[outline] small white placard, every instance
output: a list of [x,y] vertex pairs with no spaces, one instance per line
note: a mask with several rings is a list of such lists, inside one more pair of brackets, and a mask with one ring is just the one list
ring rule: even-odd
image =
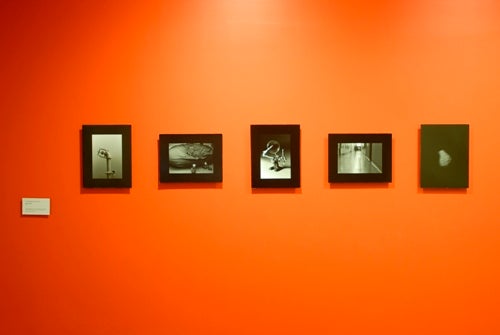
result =
[[22,198],[22,215],[50,215],[50,198]]

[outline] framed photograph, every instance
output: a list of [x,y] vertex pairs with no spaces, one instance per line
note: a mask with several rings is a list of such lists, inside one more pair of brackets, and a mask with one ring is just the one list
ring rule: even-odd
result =
[[329,180],[330,183],[341,182],[375,182],[386,183],[392,181],[392,134],[329,134],[328,138]]
[[82,125],[82,149],[83,179],[83,187],[90,188],[96,187],[103,188],[131,188],[131,125]]
[[160,182],[222,182],[222,134],[160,134],[159,141],[159,165]]
[[450,124],[428,125],[423,124],[421,128],[420,185],[423,188],[468,188],[469,184],[469,125],[465,124]]
[[251,154],[252,188],[282,188],[280,187],[296,188],[300,187],[300,125],[251,125]]

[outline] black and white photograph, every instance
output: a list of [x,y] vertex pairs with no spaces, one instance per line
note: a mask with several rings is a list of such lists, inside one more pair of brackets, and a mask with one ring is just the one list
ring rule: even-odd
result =
[[381,174],[383,169],[382,154],[382,143],[338,143],[337,148],[338,148],[337,157],[337,172],[343,174],[361,174],[372,173]]
[[251,125],[252,167],[252,187],[300,187],[300,125]]
[[469,184],[469,124],[427,124],[421,126],[420,181],[421,188],[468,188]]
[[92,134],[92,179],[121,179],[123,170],[122,165],[122,134]]
[[161,134],[159,140],[160,182],[218,182],[222,181],[222,134]]
[[260,163],[260,179],[291,179],[291,168],[292,158],[290,150],[290,143],[291,135],[287,134],[273,134],[269,135],[263,135],[259,138],[261,150]]
[[82,128],[82,134],[83,180],[83,187],[131,187],[131,125],[84,125]]
[[329,134],[329,182],[390,182],[392,179],[392,134]]

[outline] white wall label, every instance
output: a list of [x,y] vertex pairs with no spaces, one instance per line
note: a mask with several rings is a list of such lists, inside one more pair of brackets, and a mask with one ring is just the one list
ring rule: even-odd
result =
[[22,215],[50,215],[50,198],[22,198]]

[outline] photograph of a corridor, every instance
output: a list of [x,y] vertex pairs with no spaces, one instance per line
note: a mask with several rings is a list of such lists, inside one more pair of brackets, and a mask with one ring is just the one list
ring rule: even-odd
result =
[[341,174],[363,174],[370,173],[377,174],[382,173],[382,143],[338,143],[338,147],[337,172]]

